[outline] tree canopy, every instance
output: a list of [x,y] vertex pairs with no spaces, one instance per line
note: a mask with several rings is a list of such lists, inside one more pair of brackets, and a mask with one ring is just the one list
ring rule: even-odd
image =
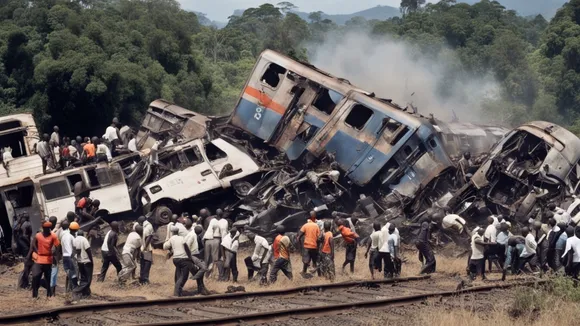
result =
[[[38,123],[45,129],[56,123],[68,135],[98,135],[115,115],[125,123],[137,124],[152,99],[163,98],[193,110],[210,114],[223,114],[231,111],[256,58],[262,50],[269,48],[304,61],[308,60],[307,45],[324,42],[329,32],[345,33],[351,30],[366,30],[377,37],[387,36],[405,41],[422,54],[436,56],[451,50],[460,62],[443,80],[471,74],[493,74],[500,86],[501,96],[484,104],[488,113],[500,122],[513,125],[532,119],[544,119],[565,125],[580,133],[580,0],[570,0],[549,23],[542,17],[521,17],[494,1],[484,0],[472,5],[445,0],[435,4],[408,0],[401,1],[403,16],[380,21],[355,17],[342,27],[323,17],[320,12],[310,13],[307,22],[292,12],[296,7],[290,2],[267,4],[245,10],[241,16],[231,16],[226,28],[218,29],[201,25],[195,13],[182,10],[176,0],[0,0],[0,114],[24,111],[33,112]],[[441,85],[441,94],[445,96],[445,85]]]

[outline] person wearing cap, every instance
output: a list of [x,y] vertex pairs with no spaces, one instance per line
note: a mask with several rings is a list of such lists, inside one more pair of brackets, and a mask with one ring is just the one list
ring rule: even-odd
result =
[[320,263],[320,267],[321,275],[327,279],[333,281],[335,277],[334,251],[334,242],[332,230],[331,229],[333,224],[329,221],[325,221],[323,225],[324,227],[323,240],[321,248]]
[[76,288],[78,279],[76,269],[74,258],[75,253],[74,250],[74,237],[79,228],[78,222],[73,222],[69,224],[68,230],[64,229],[64,227],[67,225],[63,223],[63,230],[61,238],[61,244],[63,260],[63,264],[64,270],[66,274],[66,283],[65,292],[69,292]]
[[152,224],[147,220],[145,216],[139,216],[137,223],[143,227],[142,241],[140,261],[140,275],[139,280],[140,284],[150,284],[149,277],[151,268],[153,261],[152,245],[151,244],[153,239],[154,233],[154,229]]
[[119,224],[116,220],[110,223],[111,230],[106,233],[101,249],[102,257],[102,264],[101,271],[97,278],[97,282],[104,282],[105,277],[111,263],[115,267],[118,276],[122,268],[121,264],[119,260],[120,253],[118,252],[117,245],[119,229]]
[[120,283],[125,283],[132,275],[134,278],[134,273],[136,269],[136,264],[135,262],[138,256],[139,258],[139,253],[142,243],[143,228],[141,225],[137,225],[134,230],[129,234],[123,247],[122,254],[122,265],[123,267],[121,271],[118,275],[118,279]]
[[[37,298],[41,282],[43,275],[46,280],[50,280],[52,267],[53,253],[53,248],[59,245],[59,241],[56,235],[51,231],[52,223],[47,221],[42,224],[42,232],[37,233],[33,239],[30,251],[29,250],[28,258],[34,260],[34,265],[32,268],[32,294],[33,298]],[[47,286],[47,296],[49,297],[53,295],[51,286]]]
[[277,280],[278,271],[279,273],[280,269],[288,279],[291,280],[293,279],[291,262],[290,259],[290,241],[289,237],[285,235],[285,229],[283,225],[279,225],[276,227],[276,231],[278,234],[272,246],[274,261],[270,275],[270,283],[274,284]]
[[93,259],[89,242],[85,236],[84,231],[78,229],[77,234],[74,240],[74,247],[76,251],[79,274],[79,284],[73,291],[73,298],[78,300],[78,299],[87,297],[91,295],[90,287],[92,282],[93,268]]
[[[302,260],[303,264],[302,275],[306,275],[309,266],[311,262],[315,268],[317,267],[319,250],[318,248],[319,240],[321,237],[321,232],[320,228],[316,222],[316,214],[315,210],[310,212],[310,217],[307,221],[301,228],[297,235],[297,242],[302,244]],[[320,277],[320,271],[321,270],[317,269],[318,274]]]

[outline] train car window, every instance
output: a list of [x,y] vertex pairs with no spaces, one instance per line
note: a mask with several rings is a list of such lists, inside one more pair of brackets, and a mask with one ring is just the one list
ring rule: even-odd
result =
[[360,130],[363,128],[373,115],[373,111],[370,109],[360,104],[356,104],[351,110],[348,116],[346,117],[345,122],[348,125],[358,130]]
[[267,84],[273,88],[277,88],[281,80],[281,79],[280,75],[284,75],[285,74],[287,70],[284,68],[274,63],[270,63],[270,64],[264,73],[261,79],[263,83]]
[[336,98],[336,100],[332,98],[329,90],[325,88],[320,88],[315,99],[313,104],[315,108],[324,113],[330,115],[333,111],[340,100],[340,98]]

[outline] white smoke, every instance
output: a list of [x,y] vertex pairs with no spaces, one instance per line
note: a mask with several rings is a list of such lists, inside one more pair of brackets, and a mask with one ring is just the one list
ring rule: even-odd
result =
[[416,47],[404,42],[385,37],[373,36],[364,32],[350,32],[345,35],[331,35],[321,44],[308,45],[309,59],[316,66],[336,76],[347,79],[353,84],[382,98],[388,98],[404,107],[409,103],[418,108],[418,112],[424,115],[432,113],[438,118],[448,121],[453,115],[453,111],[461,121],[482,122],[482,104],[485,100],[499,98],[499,88],[496,82],[490,75],[482,76],[470,76],[463,72],[459,60],[451,50],[443,49],[436,58],[419,52]]

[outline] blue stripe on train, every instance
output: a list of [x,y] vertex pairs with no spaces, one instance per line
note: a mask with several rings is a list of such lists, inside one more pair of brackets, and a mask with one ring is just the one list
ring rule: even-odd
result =
[[241,124],[239,127],[264,140],[269,139],[283,116],[271,110],[265,108],[244,98],[242,98],[235,112],[235,115]]

